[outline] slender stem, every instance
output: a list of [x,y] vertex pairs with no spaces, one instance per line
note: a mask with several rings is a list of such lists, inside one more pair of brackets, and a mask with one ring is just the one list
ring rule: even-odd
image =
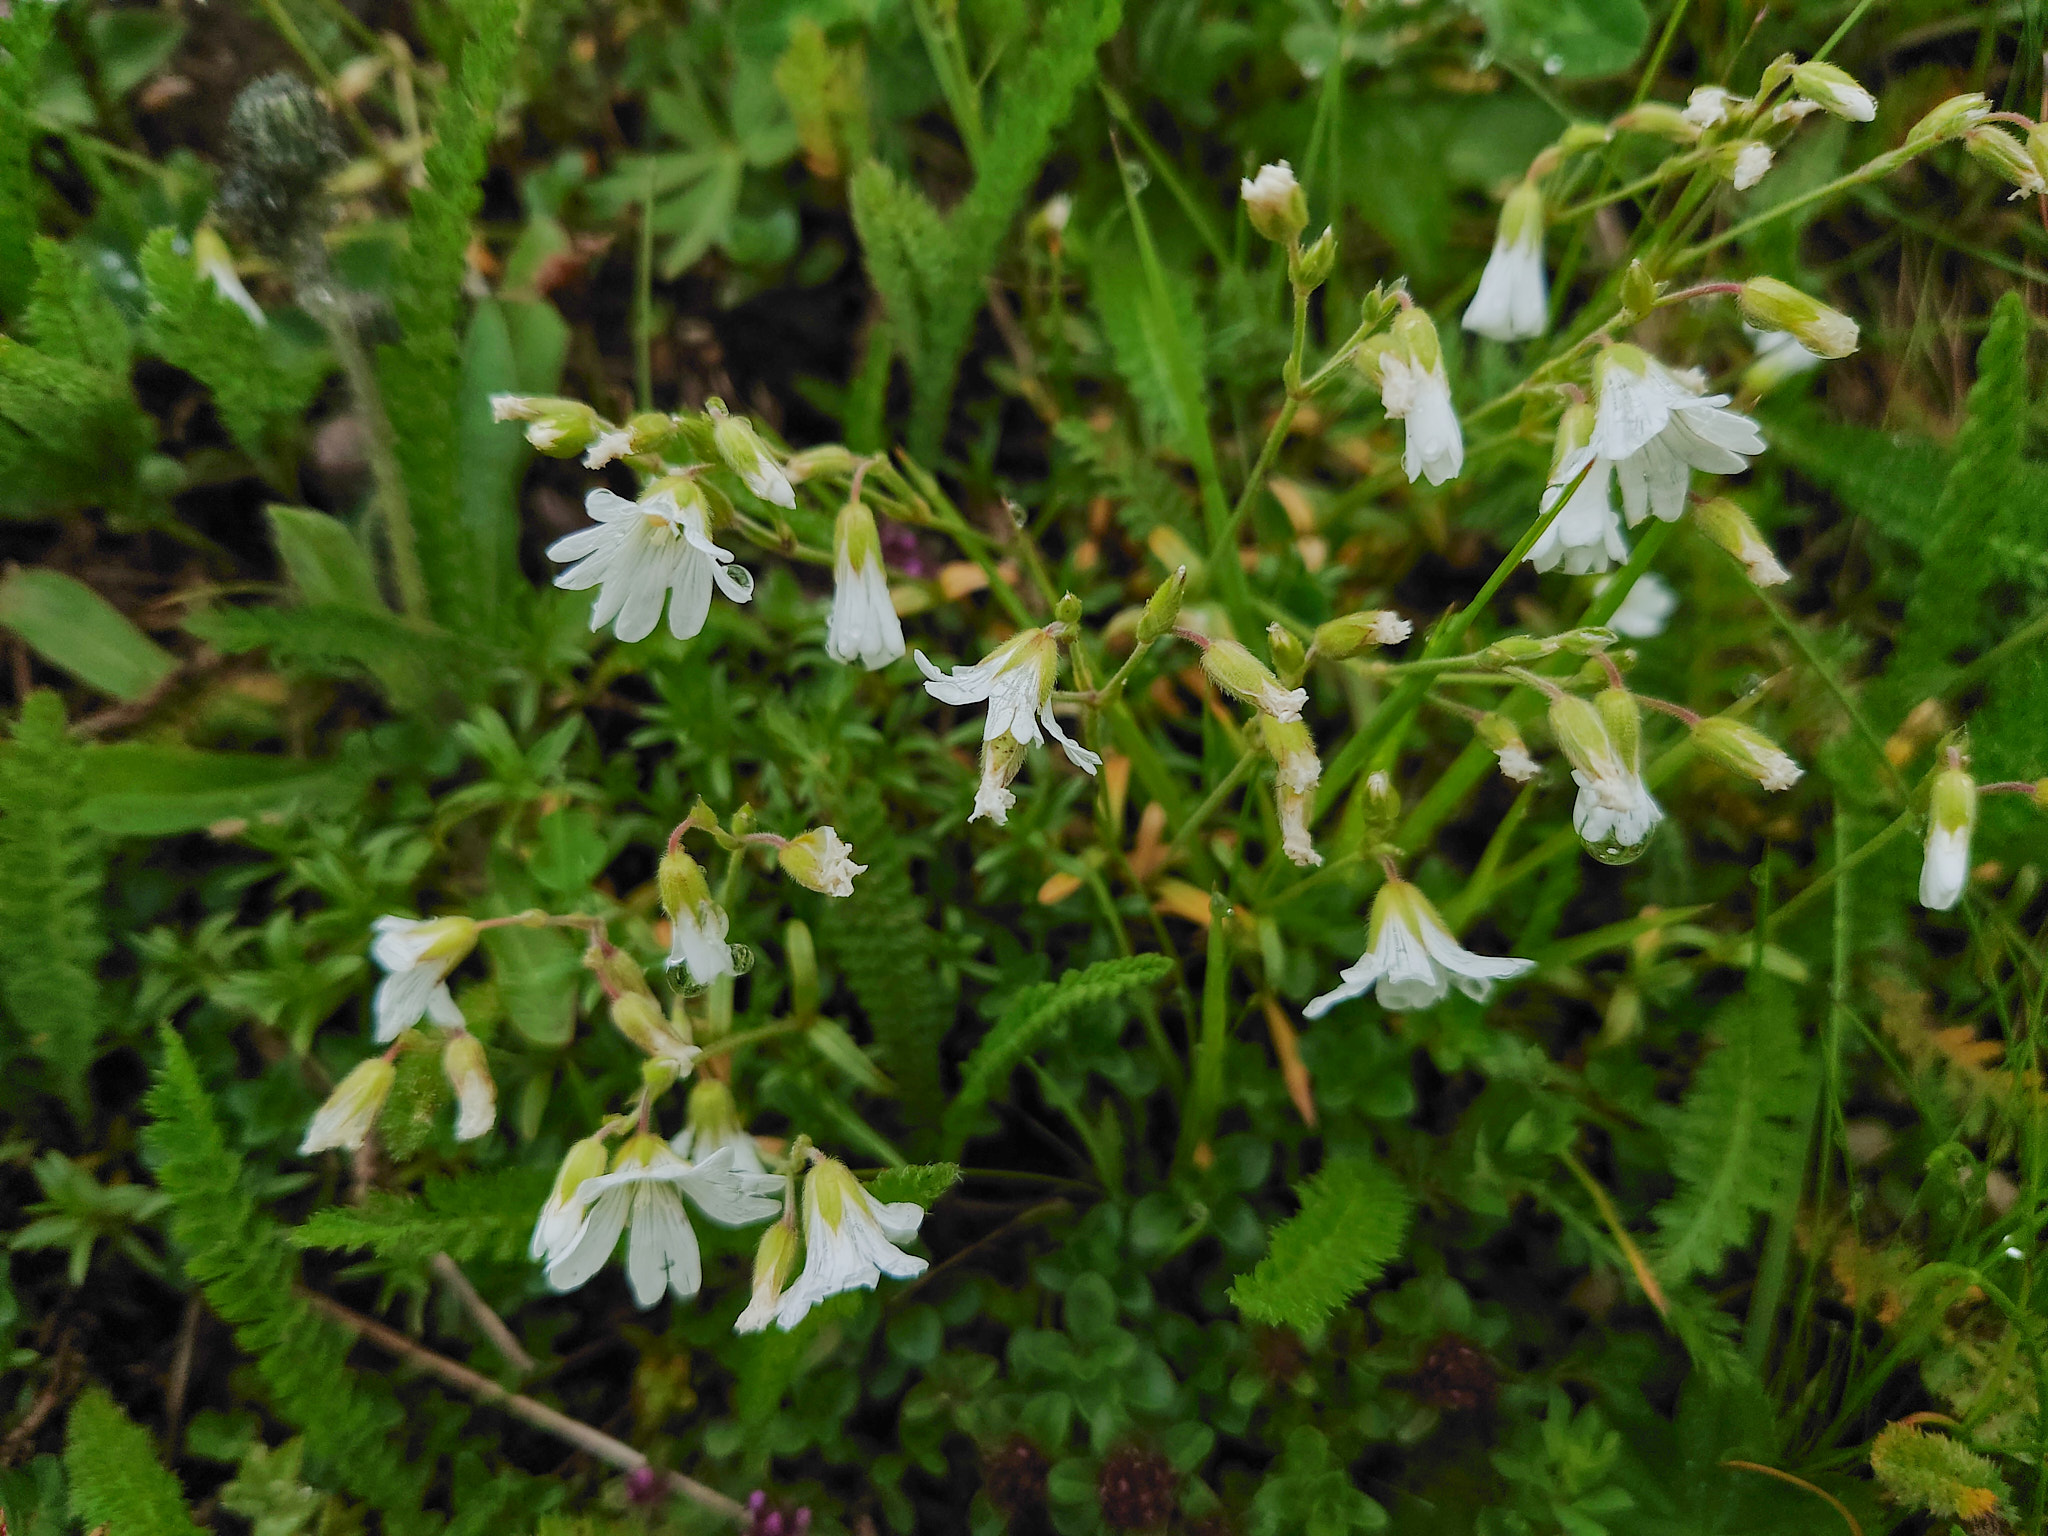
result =
[[1229,1037],[1228,999],[1231,964],[1228,931],[1229,905],[1219,892],[1211,891],[1200,1037],[1191,1074],[1191,1092],[1183,1123],[1176,1161],[1183,1169],[1193,1163],[1210,1140],[1220,1105],[1224,1080],[1224,1058]]
[[1250,773],[1262,754],[1260,749],[1254,748],[1245,752],[1230,772],[1189,815],[1169,846],[1171,853],[1185,853],[1192,845],[1193,836],[1229,795]]
[[407,617],[426,622],[430,616],[430,605],[413,526],[404,476],[397,457],[395,432],[383,404],[373,370],[350,316],[323,276],[301,286],[300,298],[322,320],[364,422],[377,497],[402,611]]
[[[404,1334],[315,1292],[300,1292],[310,1307],[364,1340],[399,1357],[486,1403],[493,1404],[530,1424],[555,1435],[600,1460],[629,1472],[649,1467],[648,1457],[626,1443],[529,1397],[512,1392],[478,1372],[422,1346]],[[664,1473],[669,1487],[702,1507],[735,1522],[745,1522],[749,1515],[741,1504],[709,1486],[678,1472]]]
[[536,1363],[507,1325],[484,1299],[453,1258],[444,1251],[433,1256],[430,1266],[506,1361],[522,1374],[532,1373]]
[[1589,1194],[1610,1234],[1616,1241],[1645,1295],[1662,1317],[1669,1319],[1669,1306],[1658,1282],[1640,1250],[1622,1224],[1619,1213],[1605,1190],[1570,1149],[1566,1148],[1559,1153],[1562,1160]]
[[770,1039],[803,1032],[807,1026],[791,1021],[784,1021],[721,1036],[703,1047],[700,1059],[728,1053]]
[[1775,602],[1760,593],[1759,597],[1772,619],[1793,643],[1807,664],[1821,679],[1848,717],[1858,737],[1879,769],[1892,793],[1902,801],[1907,796],[1907,788],[1897,768],[1886,753],[1884,744],[1841,680],[1815,649],[1804,628]]
[[654,410],[651,347],[653,326],[652,303],[653,232],[655,183],[655,162],[651,156],[646,160],[635,276],[634,347],[638,404],[641,411]]
[[1792,197],[1748,219],[1742,221],[1675,255],[1665,270],[1674,273],[1693,264],[1714,250],[1740,239],[1771,222],[1858,185],[1883,178],[1912,159],[1921,146],[1908,145],[1875,158],[1857,169],[1809,191]]
[[1624,567],[1609,580],[1605,588],[1595,596],[1579,620],[1581,628],[1604,626],[1620,608],[1642,575],[1646,573],[1678,524],[1657,519],[1644,534]]

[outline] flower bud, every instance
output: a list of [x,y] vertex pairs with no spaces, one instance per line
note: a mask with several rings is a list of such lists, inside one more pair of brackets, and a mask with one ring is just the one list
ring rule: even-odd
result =
[[597,976],[608,997],[637,993],[651,998],[652,994],[639,962],[626,952],[613,946],[593,943],[584,952],[583,964]]
[[839,444],[825,444],[794,452],[784,462],[784,474],[792,485],[823,477],[851,475],[858,461],[850,450]]
[[1290,263],[1290,282],[1298,290],[1313,290],[1327,281],[1336,259],[1337,244],[1333,229],[1327,227],[1314,243],[1302,250]]
[[657,885],[663,907],[672,920],[686,914],[693,914],[697,908],[712,901],[708,885],[700,865],[679,845],[665,854],[658,868]]
[[672,1037],[667,1018],[660,1006],[651,996],[643,992],[627,992],[611,1000],[609,1009],[612,1020],[619,1033],[641,1050],[650,1055],[662,1054],[664,1045]]
[[818,1015],[821,1002],[821,993],[815,946],[810,930],[802,921],[793,919],[785,926],[784,963],[790,986],[790,1014],[800,1024],[814,1020]]
[[1142,646],[1151,644],[1172,629],[1178,619],[1188,579],[1187,566],[1181,565],[1160,585],[1146,602],[1137,630],[1137,643]]
[[1500,773],[1514,782],[1525,783],[1537,776],[1539,769],[1515,724],[1505,716],[1495,711],[1482,716],[1475,724],[1475,732],[1486,746],[1495,753]]
[[1297,685],[1306,669],[1306,652],[1299,638],[1283,625],[1275,621],[1267,629],[1268,647],[1276,673],[1283,685]]
[[332,1091],[313,1118],[299,1149],[302,1156],[329,1149],[354,1151],[362,1145],[387,1100],[396,1077],[395,1064],[381,1055],[361,1061]]
[[1655,308],[1658,296],[1657,285],[1647,266],[1639,260],[1632,260],[1623,277],[1620,290],[1620,301],[1623,311],[1623,323],[1632,323],[1646,317]]
[[1632,693],[1625,688],[1611,687],[1601,691],[1594,699],[1594,705],[1613,747],[1624,763],[1633,765],[1640,757],[1641,723],[1640,709]]
[[1950,764],[1935,775],[1930,789],[1927,838],[1919,890],[1920,903],[1931,910],[1946,911],[1954,907],[1967,883],[1971,839],[1977,814],[1977,787],[1958,756],[1951,753]]
[[1321,624],[1314,633],[1313,642],[1317,653],[1337,660],[1355,655],[1369,645],[1384,646],[1403,642],[1413,634],[1413,624],[1390,610],[1367,610],[1345,615]]
[[1786,583],[1790,578],[1745,512],[1731,500],[1722,496],[1696,505],[1691,509],[1694,522],[1704,534],[1745,566],[1750,580],[1760,588]]
[[2048,182],[2025,146],[1999,125],[1987,123],[1971,127],[1963,135],[1964,147],[1968,153],[2014,185],[2013,197],[2048,193]]
[[1479,665],[1494,668],[1523,665],[1555,654],[1561,646],[1556,638],[1541,638],[1524,635],[1512,635],[1490,644],[1478,656]]
[[1616,129],[1642,133],[1666,139],[1675,143],[1689,145],[1699,140],[1700,132],[1698,125],[1686,119],[1681,109],[1659,102],[1643,102],[1625,112],[1613,121]]
[[1613,130],[1607,125],[1595,123],[1573,123],[1562,132],[1556,142],[1558,149],[1567,155],[1603,147],[1611,142]]
[[1364,786],[1364,822],[1368,842],[1380,842],[1391,836],[1400,818],[1402,802],[1398,789],[1394,787],[1388,774],[1375,771],[1367,777]]
[[642,1063],[641,1073],[643,1090],[650,1099],[657,1098],[668,1091],[682,1074],[682,1066],[673,1057],[658,1056],[650,1058]]
[[1558,645],[1568,653],[1583,656],[1597,656],[1608,651],[1618,643],[1620,637],[1613,629],[1602,626],[1587,626],[1568,631],[1556,637]]
[[793,508],[795,503],[793,491],[782,469],[770,456],[749,420],[728,414],[722,402],[712,398],[705,406],[711,419],[713,444],[718,456],[756,497],[785,508]]
[[1439,336],[1433,321],[1427,311],[1417,305],[1404,309],[1396,316],[1389,330],[1394,352],[1407,360],[1411,367],[1427,373],[1436,369],[1442,358]]
[[1741,722],[1722,715],[1701,720],[1693,729],[1692,742],[1702,754],[1734,772],[1754,780],[1766,790],[1775,792],[1791,788],[1804,773],[1797,763],[1766,735]]
[[783,844],[778,850],[778,860],[784,872],[801,885],[829,896],[846,897],[852,894],[854,877],[866,870],[868,866],[853,862],[851,847],[839,838],[834,828],[828,825],[807,832]]
[[570,399],[521,396],[503,393],[490,397],[494,422],[518,421],[526,423],[525,438],[538,451],[551,457],[572,458],[584,452],[606,429],[606,424],[589,405]]
[[1289,162],[1283,160],[1261,166],[1256,178],[1241,180],[1241,193],[1250,221],[1259,234],[1276,244],[1289,245],[1296,241],[1307,223],[1306,196],[1293,175]]
[[752,1277],[750,1302],[735,1322],[735,1332],[752,1333],[764,1331],[774,1318],[783,1291],[794,1268],[798,1253],[797,1229],[788,1220],[776,1220],[765,1229],[757,1249]]
[[1275,675],[1255,658],[1250,651],[1236,641],[1221,639],[1211,642],[1201,655],[1203,669],[1212,682],[1241,701],[1281,720],[1298,720],[1308,697],[1304,689],[1284,689]]
[[1908,133],[1905,143],[1908,148],[1918,150],[1959,137],[1991,112],[1991,105],[1983,93],[1971,92],[1957,95],[1942,102],[1922,117]]
[[1809,61],[1794,68],[1791,75],[1793,89],[1802,98],[1816,103],[1831,114],[1851,121],[1870,122],[1875,116],[1876,104],[1872,94],[1846,72],[1831,64],[1819,61]]
[[1056,622],[1072,627],[1078,624],[1082,616],[1083,608],[1081,598],[1068,591],[1054,604],[1054,617]]
[[457,1100],[456,1140],[472,1140],[487,1133],[495,1123],[496,1091],[482,1042],[466,1030],[454,1034],[443,1050],[442,1067]]
[[1848,356],[1857,349],[1858,327],[1849,317],[1773,277],[1754,277],[1743,284],[1738,303],[1742,313],[1751,325],[1763,330],[1787,332],[1820,357],[1835,359]]
[[1716,157],[1715,164],[1727,175],[1734,190],[1745,191],[1756,185],[1769,170],[1774,160],[1774,152],[1770,145],[1760,140],[1746,140],[1726,146]]

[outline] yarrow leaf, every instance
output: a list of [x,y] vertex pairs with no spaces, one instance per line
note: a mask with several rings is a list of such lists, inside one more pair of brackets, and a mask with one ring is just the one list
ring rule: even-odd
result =
[[1377,1278],[1402,1249],[1414,1200],[1410,1191],[1379,1163],[1357,1156],[1336,1156],[1295,1188],[1301,1210],[1272,1231],[1267,1254],[1249,1274],[1237,1277],[1229,1297],[1247,1319],[1307,1331],[1319,1328],[1328,1317]]
[[106,1530],[110,1536],[198,1536],[198,1527],[191,1521],[178,1480],[162,1465],[149,1433],[134,1422],[100,1387],[92,1387],[75,1404],[66,1427],[64,1458],[72,1514],[86,1529]]

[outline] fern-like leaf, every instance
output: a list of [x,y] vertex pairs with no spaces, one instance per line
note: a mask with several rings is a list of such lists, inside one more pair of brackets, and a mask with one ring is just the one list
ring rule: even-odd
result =
[[888,1203],[911,1201],[929,1210],[943,1194],[959,1181],[962,1172],[956,1163],[943,1162],[925,1165],[912,1165],[887,1169],[874,1179],[868,1190],[876,1200]]
[[101,1389],[93,1386],[74,1405],[66,1429],[64,1459],[72,1515],[88,1530],[105,1530],[109,1536],[199,1536],[198,1527],[191,1521],[178,1480],[160,1463],[152,1439]]
[[53,11],[41,5],[12,7],[0,20],[0,312],[15,317],[27,301],[32,270],[31,244],[38,225],[36,186],[31,157],[43,131],[34,118],[42,81],[40,62],[53,32]]
[[81,814],[85,796],[82,750],[67,734],[62,704],[54,693],[39,690],[27,699],[10,745],[0,756],[0,995],[24,1047],[49,1065],[59,1088],[77,1098],[108,1015],[98,973],[107,946],[100,909],[107,864],[107,849],[84,825]]
[[1296,1187],[1301,1210],[1272,1231],[1267,1254],[1249,1274],[1238,1277],[1230,1289],[1230,1298],[1247,1319],[1311,1332],[1377,1278],[1402,1249],[1413,1204],[1412,1194],[1382,1165],[1361,1157],[1332,1157],[1319,1172]]
[[1661,1277],[1671,1282],[1715,1271],[1729,1251],[1749,1242],[1757,1216],[1780,1205],[1787,1180],[1796,1178],[1804,1148],[1806,1111],[1812,1088],[1812,1064],[1801,1044],[1791,993],[1781,985],[1762,985],[1722,1005],[1712,1031],[1715,1046],[1700,1067],[1667,1132],[1679,1190],[1652,1213],[1659,1233],[1654,1262]]
[[376,1192],[354,1207],[332,1206],[317,1211],[302,1226],[288,1233],[288,1242],[300,1249],[368,1249],[388,1263],[419,1266],[443,1251],[460,1263],[511,1262],[524,1254],[552,1176],[547,1169],[520,1169],[428,1179],[419,1198]]
[[55,240],[39,236],[34,243],[36,277],[22,322],[23,329],[42,351],[115,375],[125,378],[131,365],[132,339],[126,322],[91,271],[75,254]]
[[973,1133],[982,1110],[996,1090],[1006,1082],[1012,1070],[1048,1040],[1056,1029],[1077,1012],[1114,1000],[1160,981],[1173,969],[1168,956],[1151,953],[1106,960],[1064,975],[1056,981],[1036,983],[1023,989],[976,1048],[963,1070],[961,1086],[945,1112],[941,1140],[950,1155],[956,1155]]

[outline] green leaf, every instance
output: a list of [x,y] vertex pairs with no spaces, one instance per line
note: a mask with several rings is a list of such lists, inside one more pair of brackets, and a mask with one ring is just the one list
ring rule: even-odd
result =
[[424,1267],[439,1252],[448,1252],[459,1264],[516,1262],[527,1250],[536,1216],[552,1182],[552,1171],[544,1168],[520,1168],[427,1178],[419,1198],[375,1191],[356,1206],[331,1206],[315,1211],[305,1223],[285,1236],[298,1249],[367,1250],[394,1265]]
[[41,569],[16,569],[0,580],[0,624],[13,631],[44,659],[92,687],[128,702],[143,698],[176,668],[176,658],[149,639],[128,619],[86,585],[60,572]]
[[956,1155],[973,1133],[984,1105],[1024,1059],[1049,1040],[1056,1029],[1077,1012],[1117,999],[1158,982],[1172,971],[1172,960],[1161,954],[1147,953],[1098,962],[1082,970],[1068,972],[1056,981],[1036,983],[1022,990],[976,1048],[963,1070],[960,1088],[945,1111],[941,1140],[948,1152]]
[[108,853],[88,829],[82,766],[91,755],[68,736],[61,700],[41,689],[26,700],[11,743],[0,755],[0,994],[22,1046],[49,1063],[60,1087],[75,1098],[82,1096],[85,1077],[108,1019],[98,969],[107,947],[102,912]]
[[911,1201],[929,1210],[943,1194],[959,1181],[962,1172],[956,1163],[942,1162],[928,1165],[912,1165],[884,1170],[868,1187],[868,1191],[875,1200],[890,1203]]
[[463,351],[457,421],[461,525],[467,551],[463,587],[464,612],[484,624],[503,629],[518,610],[508,608],[508,598],[522,587],[517,557],[520,526],[519,487],[533,453],[523,435],[492,419],[491,396],[502,393],[549,394],[557,387],[568,342],[568,327],[550,302],[486,301],[478,305],[469,327]]
[[52,34],[54,12],[47,6],[21,6],[0,17],[0,312],[17,317],[28,297],[34,265],[31,258],[32,241],[38,226],[38,184],[30,159],[43,134],[34,117],[43,56]]
[[1579,78],[1619,74],[1634,62],[1649,34],[1649,16],[1641,0],[1471,0],[1473,9],[1485,23],[1490,44],[1496,52],[1557,78]]
[[135,741],[87,748],[82,757],[84,800],[79,809],[80,820],[97,831],[119,836],[165,836],[208,828],[224,821],[281,812],[297,804],[316,803],[332,811],[337,783],[330,765],[261,754],[218,753]]
[[593,812],[584,807],[564,807],[542,816],[535,828],[535,841],[530,853],[529,867],[534,877],[545,890],[561,894],[578,893],[588,889],[610,860],[610,851]]
[[1756,1217],[1781,1205],[1786,1181],[1799,1177],[1807,1107],[1813,1091],[1813,1064],[1802,1046],[1793,994],[1785,985],[1760,980],[1750,991],[1729,1000],[1718,1010],[1710,1034],[1712,1044],[1667,1132],[1678,1192],[1652,1212],[1659,1234],[1652,1262],[1667,1281],[1714,1273],[1728,1252],[1749,1242]]
[[198,1528],[190,1519],[178,1481],[161,1465],[151,1436],[124,1413],[100,1387],[90,1387],[73,1408],[66,1430],[64,1461],[70,1488],[71,1513],[85,1528],[105,1528],[110,1536],[199,1536]]
[[1335,1156],[1316,1174],[1295,1187],[1301,1210],[1271,1233],[1268,1252],[1250,1274],[1237,1277],[1229,1297],[1247,1319],[1311,1332],[1374,1280],[1402,1249],[1414,1196],[1379,1163],[1355,1156]]
[[575,1030],[576,1000],[582,972],[579,946],[558,931],[511,926],[487,931],[482,937],[510,1023],[528,1040],[545,1048],[567,1045]]
[[300,601],[312,605],[331,605],[389,614],[381,595],[368,556],[347,525],[334,516],[308,508],[271,504],[265,508],[275,549]]
[[40,235],[34,245],[37,276],[21,325],[30,338],[42,351],[125,379],[131,364],[132,339],[126,322],[89,268],[69,248]]
[[155,442],[156,426],[137,406],[126,379],[0,335],[0,514],[37,516],[89,505],[129,506],[136,499],[135,468]]

